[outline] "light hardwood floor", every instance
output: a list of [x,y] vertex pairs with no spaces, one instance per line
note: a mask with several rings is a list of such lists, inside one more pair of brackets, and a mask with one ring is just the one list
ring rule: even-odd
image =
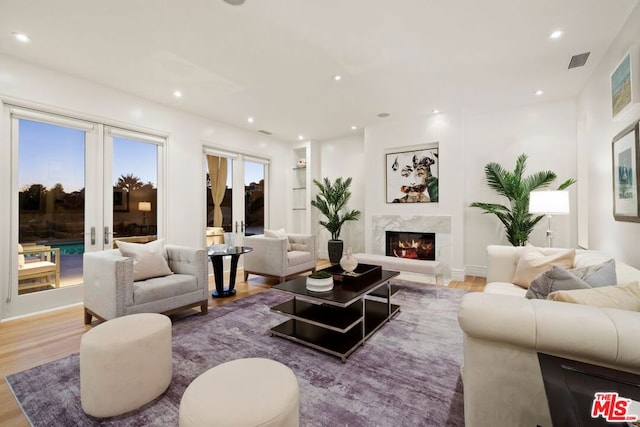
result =
[[[81,335],[98,323],[94,321],[92,325],[83,325],[83,309],[81,305],[67,308],[14,320],[0,322],[0,375],[2,379],[0,383],[0,425],[4,427],[28,427],[29,425],[13,396],[4,378],[9,375],[79,352]],[[239,271],[236,285],[237,295],[223,299],[209,299],[209,308],[228,303],[241,298],[267,290],[273,285],[278,283],[277,279],[251,275],[247,282],[241,281],[243,274]],[[482,291],[485,284],[484,278],[468,276],[463,282],[450,282],[449,287],[461,288],[472,291]],[[327,260],[319,260],[318,269],[330,266]],[[182,316],[195,314],[198,310],[187,310]],[[214,290],[212,278],[209,287]]]

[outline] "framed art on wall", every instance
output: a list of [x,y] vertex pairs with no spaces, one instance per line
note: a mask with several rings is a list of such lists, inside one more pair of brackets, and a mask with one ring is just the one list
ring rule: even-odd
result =
[[439,184],[438,179],[439,173],[438,142],[424,145],[395,149],[386,153],[385,165],[386,183],[386,203],[436,203],[439,199]]
[[612,116],[615,120],[620,120],[628,114],[632,110],[637,109],[640,102],[640,45],[635,45],[627,51],[615,69],[610,78],[611,84],[611,94]]
[[638,172],[638,165],[640,162],[639,122],[635,122],[617,135],[613,140],[612,145],[613,175],[613,212],[615,220],[622,221],[627,221],[640,222],[640,208],[638,196],[638,189],[640,182],[640,178]]

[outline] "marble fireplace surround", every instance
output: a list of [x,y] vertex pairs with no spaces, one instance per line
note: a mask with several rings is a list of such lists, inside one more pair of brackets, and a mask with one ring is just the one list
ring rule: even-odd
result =
[[371,218],[371,253],[385,255],[385,232],[390,231],[413,232],[430,232],[436,234],[436,260],[441,262],[446,266],[451,266],[452,254],[451,216],[437,215],[373,215]]

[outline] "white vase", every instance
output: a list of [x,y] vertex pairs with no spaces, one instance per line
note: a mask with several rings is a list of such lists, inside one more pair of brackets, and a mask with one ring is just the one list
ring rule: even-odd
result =
[[352,251],[351,247],[347,247],[347,252],[340,260],[340,265],[344,271],[348,273],[352,273],[356,268],[358,265],[357,259],[352,255]]

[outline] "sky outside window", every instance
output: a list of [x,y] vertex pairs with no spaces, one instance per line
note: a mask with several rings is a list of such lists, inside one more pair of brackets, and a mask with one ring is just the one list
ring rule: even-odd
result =
[[[19,186],[20,190],[33,184],[41,184],[47,188],[52,188],[58,183],[62,183],[66,193],[81,190],[84,186],[85,131],[46,123],[20,119],[19,124],[20,145],[19,150]],[[157,147],[153,144],[119,138],[114,138],[114,150],[113,181],[114,186],[120,176],[132,174],[138,177],[142,183],[152,182],[157,188]],[[154,159],[151,161],[141,161],[141,159]]]

